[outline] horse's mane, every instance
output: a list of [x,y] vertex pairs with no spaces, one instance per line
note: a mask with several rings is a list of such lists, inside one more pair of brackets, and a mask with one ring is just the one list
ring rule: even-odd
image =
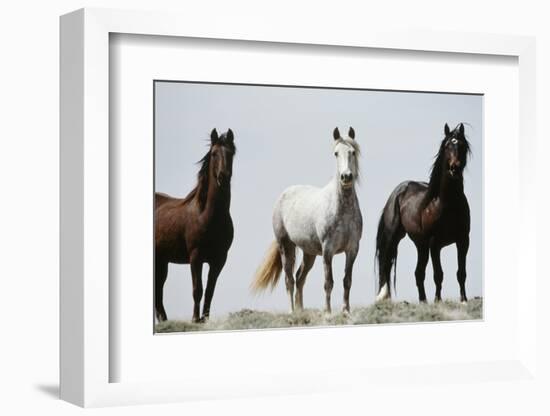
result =
[[[206,204],[209,184],[209,170],[212,146],[210,147],[207,153],[197,162],[200,166],[197,176],[197,184],[184,199],[182,203],[187,203],[198,196],[199,205],[202,210]],[[236,147],[232,141],[225,140],[226,136],[225,133],[221,135],[218,143],[227,148],[234,154],[236,153]]]
[[339,143],[344,143],[349,145],[353,147],[358,157],[360,154],[360,146],[358,142],[354,139],[352,139],[348,137],[342,138],[344,137],[337,138],[339,139],[334,140],[334,146],[335,146]]
[[438,152],[435,157],[430,172],[430,177],[428,185],[428,195],[430,198],[437,197],[439,194],[440,187],[443,171],[443,165],[445,157],[445,144],[448,139],[453,137],[461,141],[465,144],[466,152],[466,157],[463,162],[464,162],[463,168],[465,168],[467,163],[468,158],[471,154],[471,145],[465,136],[458,131],[458,128],[455,128],[448,137],[444,137],[440,145]]
[[356,175],[357,173],[357,181],[359,184],[360,174],[360,165],[359,160],[360,162],[361,149],[359,143],[354,139],[352,139],[348,137],[342,138],[344,137],[337,138],[339,139],[334,140],[334,146],[335,146],[340,143],[343,143],[349,145],[354,149],[355,153],[357,170]]
[[195,186],[184,199],[184,204],[192,200],[198,196],[201,209],[205,206],[206,202],[209,178],[209,166],[210,162],[211,150],[210,150],[196,163],[201,165],[197,175],[197,183]]

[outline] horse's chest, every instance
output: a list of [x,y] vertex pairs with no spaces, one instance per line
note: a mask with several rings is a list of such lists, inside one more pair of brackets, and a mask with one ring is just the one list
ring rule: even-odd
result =
[[204,240],[206,240],[212,244],[222,246],[220,247],[225,247],[231,244],[233,237],[233,227],[231,219],[227,218],[222,221],[215,223],[210,224],[207,228],[205,232],[205,236]]
[[228,215],[227,217],[219,218],[209,221],[201,227],[201,231],[198,233],[196,243],[201,253],[203,258],[207,259],[212,256],[217,256],[228,251],[232,243],[234,231],[231,218]]
[[325,245],[328,245],[337,253],[344,251],[357,243],[361,236],[362,231],[362,227],[360,214],[356,215],[356,212],[352,212],[337,216],[331,221],[326,224],[322,234]]
[[466,220],[463,214],[459,210],[453,209],[440,209],[428,206],[422,215],[422,222],[423,230],[431,236],[440,240],[444,243],[449,244],[455,241],[464,231],[469,226],[465,222]]

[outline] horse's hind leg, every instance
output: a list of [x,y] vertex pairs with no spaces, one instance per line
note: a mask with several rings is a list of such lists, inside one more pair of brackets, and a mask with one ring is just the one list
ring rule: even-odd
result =
[[295,305],[299,310],[303,310],[303,289],[307,275],[311,269],[315,261],[315,255],[309,255],[304,252],[302,262],[296,274],[296,286]]
[[415,271],[416,284],[418,289],[420,302],[426,302],[426,295],[424,285],[425,275],[425,271],[426,267],[429,257],[429,249],[427,245],[421,244],[417,244],[417,263]]
[[376,301],[382,301],[386,299],[391,299],[391,275],[392,267],[395,268],[397,259],[398,245],[405,235],[405,231],[398,218],[387,226],[383,223],[385,228],[379,228],[377,236],[378,266],[379,274],[379,284],[378,293],[376,297]]
[[209,319],[210,308],[217,280],[218,277],[225,263],[227,257],[226,255],[210,263],[209,268],[207,284],[205,294],[205,300],[203,308],[203,320]]
[[167,316],[163,304],[163,287],[167,277],[168,263],[157,259],[155,263],[155,309],[157,320],[160,322],[167,320]]
[[290,307],[290,313],[294,313],[294,287],[295,281],[293,275],[295,259],[295,255],[296,247],[289,239],[285,239],[279,242],[280,250],[283,270],[285,274],[285,280],[287,293],[289,297]]
[[457,278],[460,286],[460,290],[461,302],[467,302],[466,289],[465,290],[466,272],[466,257],[468,252],[469,246],[469,237],[464,238],[466,239],[457,242],[458,269],[457,274]]

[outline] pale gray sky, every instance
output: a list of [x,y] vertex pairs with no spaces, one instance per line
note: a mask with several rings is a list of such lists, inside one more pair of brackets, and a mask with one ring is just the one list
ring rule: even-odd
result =
[[[230,128],[234,131],[237,150],[233,168],[231,213],[235,229],[235,236],[226,265],[219,278],[211,309],[212,317],[245,308],[286,311],[288,304],[283,278],[274,292],[257,296],[250,293],[249,284],[269,245],[274,238],[271,223],[273,205],[283,189],[296,184],[325,185],[335,173],[336,166],[332,151],[332,131],[337,125],[343,133],[352,125],[362,149],[361,165],[362,175],[357,191],[363,216],[364,228],[360,251],[355,264],[350,298],[352,307],[374,302],[376,283],[374,265],[376,228],[382,208],[393,189],[404,180],[427,180],[433,158],[443,137],[444,122],[453,127],[460,122],[466,123],[466,133],[472,145],[473,154],[465,173],[465,191],[470,204],[472,221],[471,242],[467,263],[467,292],[469,297],[482,296],[482,136],[483,100],[481,96],[469,95],[276,87],[260,86],[156,82],[155,161],[157,191],[180,197],[185,196],[196,184],[197,162],[208,149],[210,130],[216,126],[220,134]],[[190,319],[192,311],[191,277],[189,266],[171,264],[164,290],[165,308],[170,319]],[[416,249],[407,236],[400,244],[397,268],[397,300],[418,301],[414,276]],[[324,303],[324,274],[319,257],[307,279],[304,291],[304,306],[322,308]],[[442,262],[444,271],[443,298],[459,299],[459,290],[456,275],[456,250],[454,245],[442,250]],[[344,254],[334,258],[335,285],[332,299],[333,309],[340,310],[342,303]],[[433,275],[430,262],[427,269],[426,288],[429,301],[434,297]],[[207,266],[202,280],[206,284]]]

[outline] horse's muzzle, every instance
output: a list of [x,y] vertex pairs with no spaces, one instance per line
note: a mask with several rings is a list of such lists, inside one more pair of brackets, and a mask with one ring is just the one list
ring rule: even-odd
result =
[[353,184],[353,174],[351,173],[340,174],[340,181],[342,186],[345,187],[351,187]]
[[451,177],[455,178],[460,176],[461,172],[461,165],[458,161],[457,163],[450,163],[448,167],[448,172]]

